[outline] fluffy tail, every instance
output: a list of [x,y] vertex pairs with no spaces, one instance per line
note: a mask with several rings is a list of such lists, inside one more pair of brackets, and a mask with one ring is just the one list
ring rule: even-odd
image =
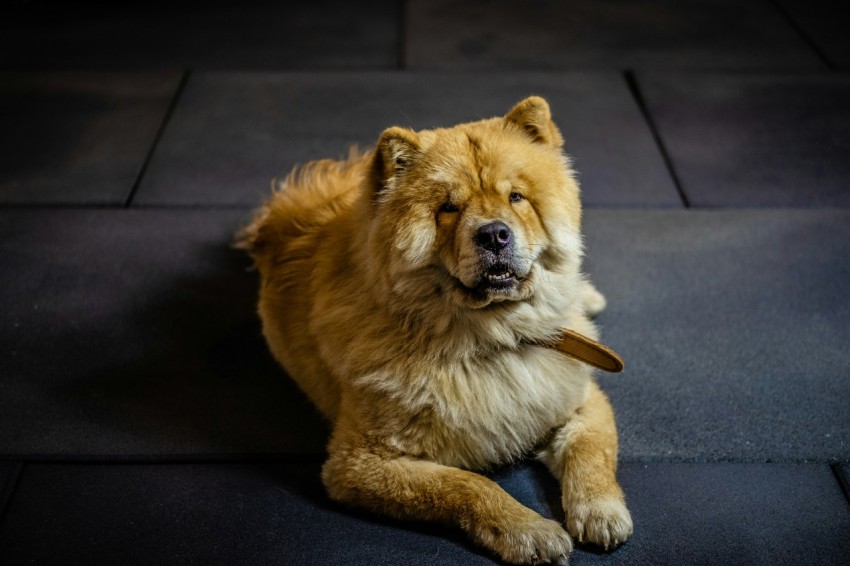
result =
[[293,169],[285,179],[271,181],[272,196],[254,215],[251,223],[238,231],[233,242],[233,247],[248,251],[255,259],[271,241],[278,244],[314,230],[338,214],[339,208],[350,204],[351,197],[362,180],[371,151],[361,152],[352,147],[346,160],[324,159],[310,162]]
[[[252,255],[256,248],[260,235],[261,228],[269,217],[270,211],[268,205],[264,206],[256,210],[253,216],[251,223],[239,229],[235,235],[232,244],[232,248],[244,250]],[[273,180],[271,185],[275,186],[276,180]]]

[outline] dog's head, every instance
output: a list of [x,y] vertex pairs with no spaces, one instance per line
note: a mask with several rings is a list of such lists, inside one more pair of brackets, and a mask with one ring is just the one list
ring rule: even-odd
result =
[[531,97],[519,103],[506,116],[442,129],[415,131],[394,127],[384,131],[377,146],[372,167],[372,246],[383,250],[383,257],[388,261],[394,290],[450,297],[459,306],[479,309],[493,304],[529,300],[556,272],[578,271],[581,254],[579,189],[562,150],[563,138],[551,118],[549,106],[541,97]]

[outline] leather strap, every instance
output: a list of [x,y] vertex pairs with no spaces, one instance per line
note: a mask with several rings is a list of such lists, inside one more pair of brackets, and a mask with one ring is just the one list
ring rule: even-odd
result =
[[618,354],[611,349],[577,332],[567,329],[563,329],[563,334],[559,340],[552,345],[553,348],[573,358],[605,371],[615,373],[621,372],[624,367],[623,361]]

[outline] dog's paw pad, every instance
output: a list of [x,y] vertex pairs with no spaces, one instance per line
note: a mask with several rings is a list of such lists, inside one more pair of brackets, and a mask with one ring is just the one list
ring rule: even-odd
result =
[[586,501],[571,502],[565,511],[567,516],[567,530],[573,537],[581,543],[591,543],[602,547],[607,550],[615,547],[626,541],[632,535],[633,525],[631,515],[622,500],[618,498],[600,498]]

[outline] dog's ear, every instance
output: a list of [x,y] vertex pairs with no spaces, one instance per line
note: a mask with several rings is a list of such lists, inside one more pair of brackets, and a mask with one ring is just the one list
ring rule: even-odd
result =
[[534,142],[546,144],[558,148],[563,146],[563,139],[558,129],[552,120],[549,105],[542,97],[532,96],[517,104],[505,117],[506,123],[516,126],[530,136]]
[[388,185],[395,178],[407,170],[416,158],[420,148],[418,135],[414,131],[399,127],[392,127],[385,130],[380,137],[376,148],[373,166],[373,174],[376,190],[380,191]]

